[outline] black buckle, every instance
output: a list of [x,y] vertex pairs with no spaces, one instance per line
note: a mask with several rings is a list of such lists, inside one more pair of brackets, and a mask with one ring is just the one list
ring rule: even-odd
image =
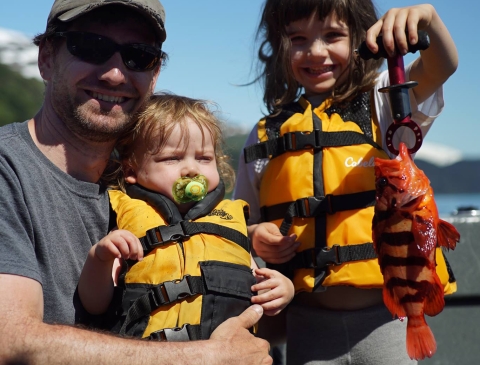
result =
[[315,131],[311,131],[313,132],[294,132],[295,142],[295,150],[299,150],[318,147],[316,143],[316,135]]
[[160,226],[150,229],[146,231],[145,239],[143,242],[145,246],[146,252],[150,252],[155,248],[162,246],[171,242],[184,240],[190,237],[184,230],[184,222],[182,221],[176,224],[168,226]]
[[317,251],[314,263],[315,267],[321,269],[333,264],[334,265],[340,265],[341,263],[339,259],[339,253],[338,251],[340,246],[337,244],[330,247],[332,248],[325,247]]
[[190,237],[186,234],[184,230],[184,221],[182,221],[178,223],[173,225],[165,226],[161,226],[157,227],[163,243],[166,243],[174,241],[180,241]]
[[144,243],[146,251],[149,252],[153,250],[155,248],[163,245],[163,242],[159,240],[159,238],[157,234],[158,230],[158,227],[147,230],[146,233]]
[[153,302],[152,308],[155,309],[167,304],[186,298],[195,294],[191,291],[188,279],[191,275],[186,275],[183,279],[179,280],[174,280],[165,282],[161,284],[151,288],[149,292],[149,297],[152,304]]
[[329,194],[323,197],[309,197],[298,199],[295,202],[297,214],[297,217],[305,218],[317,216],[323,212],[330,214],[334,213],[331,202],[331,196],[333,195]]
[[295,132],[287,133],[283,135],[283,142],[285,151],[296,151],[311,148],[317,148],[316,141],[316,135],[315,131],[312,132]]
[[190,341],[190,338],[187,327],[190,324],[185,324],[181,327],[168,328],[157,331],[151,333],[149,337],[150,339],[159,341],[178,342],[183,342]]
[[188,279],[191,275],[186,275],[183,279],[179,280],[168,281],[163,283],[164,289],[167,295],[167,299],[171,302],[183,299],[194,294],[191,291]]

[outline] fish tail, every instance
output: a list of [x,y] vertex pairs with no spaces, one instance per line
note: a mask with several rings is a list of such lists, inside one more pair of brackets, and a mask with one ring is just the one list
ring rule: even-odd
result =
[[408,318],[406,344],[408,356],[412,359],[421,360],[427,357],[431,357],[436,351],[437,346],[435,339],[431,330],[427,324],[423,316],[414,316]]

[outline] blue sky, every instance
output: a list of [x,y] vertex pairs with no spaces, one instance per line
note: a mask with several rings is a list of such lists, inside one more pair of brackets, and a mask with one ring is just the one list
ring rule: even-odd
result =
[[[245,0],[241,1],[221,0],[161,0],[167,12],[166,25],[168,36],[163,48],[169,55],[170,61],[160,76],[156,90],[168,90],[174,93],[216,101],[227,122],[251,128],[261,116],[263,110],[261,90],[259,86],[239,87],[253,79],[252,71],[255,64],[254,37],[263,0]],[[480,104],[479,41],[478,32],[473,31],[480,20],[480,2],[463,0],[431,0],[433,4],[450,31],[459,51],[460,63],[458,70],[446,83],[444,90],[446,104],[442,115],[438,118],[427,136],[425,141],[443,144],[462,151],[465,157],[480,158],[479,136],[480,126],[478,104]],[[0,27],[20,31],[28,35],[33,35],[44,30],[52,0],[23,0],[3,1],[0,6]],[[381,14],[392,7],[404,7],[422,2],[408,0],[375,0]],[[404,62],[409,62],[410,56]]]

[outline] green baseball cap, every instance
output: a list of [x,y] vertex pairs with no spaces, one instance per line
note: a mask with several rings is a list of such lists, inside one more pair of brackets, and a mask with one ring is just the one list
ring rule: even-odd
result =
[[164,42],[166,38],[165,23],[165,10],[159,0],[75,0],[55,0],[50,12],[47,22],[48,24],[57,19],[63,22],[69,22],[89,12],[102,6],[111,5],[122,5],[130,7],[143,15],[145,18],[150,20],[155,29],[160,42]]

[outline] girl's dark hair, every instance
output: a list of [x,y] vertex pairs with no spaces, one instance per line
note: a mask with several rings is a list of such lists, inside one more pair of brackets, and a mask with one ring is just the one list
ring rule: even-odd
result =
[[346,23],[349,29],[352,54],[351,61],[347,70],[348,74],[346,82],[336,87],[332,94],[333,102],[339,102],[373,86],[383,59],[366,61],[353,55],[353,50],[357,48],[365,38],[366,32],[378,19],[375,7],[371,0],[266,0],[257,33],[257,40],[260,44],[258,52],[259,64],[257,81],[263,80],[264,96],[264,101],[269,113],[277,114],[283,106],[296,100],[300,95],[303,88],[294,77],[290,62],[290,53],[291,43],[285,28],[292,22],[307,18],[315,13],[322,22],[328,15],[334,13],[338,19]]

